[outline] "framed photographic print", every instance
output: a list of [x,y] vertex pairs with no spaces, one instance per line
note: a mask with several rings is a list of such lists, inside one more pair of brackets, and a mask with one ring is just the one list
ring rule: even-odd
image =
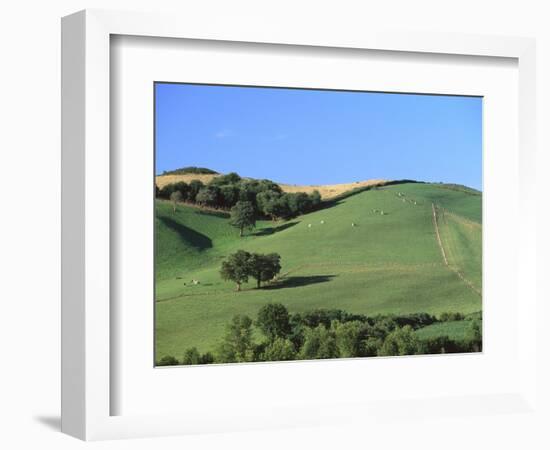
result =
[[167,83],[155,82],[156,201],[155,206],[155,349],[157,366],[480,352],[482,348],[482,97],[469,97],[307,89]]
[[530,39],[372,31],[308,34],[295,28],[282,31],[267,24],[193,23],[192,19],[145,14],[87,11],[63,18],[63,431],[86,440],[319,425],[382,423],[378,432],[406,416],[426,419],[492,417],[508,411],[523,417],[536,413],[536,353],[530,351],[536,341],[534,236],[528,232],[535,222],[531,177],[534,165],[534,43]]

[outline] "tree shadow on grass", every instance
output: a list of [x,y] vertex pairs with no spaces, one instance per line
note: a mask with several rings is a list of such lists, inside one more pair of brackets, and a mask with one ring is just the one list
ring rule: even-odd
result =
[[211,239],[204,235],[195,231],[188,227],[168,217],[162,216],[158,218],[169,228],[177,232],[180,236],[181,240],[198,249],[203,250],[212,248],[212,243]]
[[298,224],[299,222],[300,221],[296,221],[292,222],[289,222],[276,226],[269,227],[263,228],[254,233],[254,236],[262,236],[269,235],[285,230],[294,226]]
[[279,289],[298,287],[327,282],[331,281],[337,275],[314,275],[310,276],[295,276],[287,277],[271,284],[262,287],[262,289],[270,290]]

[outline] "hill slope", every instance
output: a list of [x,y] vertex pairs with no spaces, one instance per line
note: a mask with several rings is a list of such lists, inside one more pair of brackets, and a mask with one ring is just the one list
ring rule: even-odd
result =
[[[373,314],[456,311],[467,314],[481,310],[481,196],[444,188],[437,185],[412,183],[385,187],[357,194],[338,202],[334,206],[281,223],[259,222],[253,234],[242,238],[238,238],[238,231],[229,225],[226,218],[205,213],[195,208],[181,206],[174,215],[168,202],[157,201],[157,263],[156,314],[157,358],[170,354],[179,357],[187,347],[195,346],[201,351],[211,350],[223,334],[225,325],[235,313],[246,314],[254,317],[261,306],[270,301],[282,302],[292,312],[323,308],[340,308],[354,313]],[[250,282],[242,293],[236,293],[232,284],[221,280],[218,272],[223,257],[238,249],[264,253],[277,251],[281,256],[284,276],[278,284],[258,290]],[[431,203],[438,206],[441,216],[438,220],[441,241],[449,260],[449,266],[445,266],[436,236]],[[200,280],[200,286],[190,285],[190,279]]]

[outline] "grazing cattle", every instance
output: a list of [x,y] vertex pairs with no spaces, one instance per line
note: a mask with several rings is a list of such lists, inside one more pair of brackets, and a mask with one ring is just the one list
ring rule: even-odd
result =
[[193,285],[199,285],[200,283],[200,281],[198,280],[193,279],[192,281],[191,281]]
[[417,203],[418,202],[414,201],[414,205],[417,205]]
[[326,222],[323,220],[321,220],[320,223],[323,224]]
[[357,226],[356,225],[356,224],[352,222],[351,225],[353,227]]
[[379,213],[382,215],[384,215],[385,214],[383,210]]

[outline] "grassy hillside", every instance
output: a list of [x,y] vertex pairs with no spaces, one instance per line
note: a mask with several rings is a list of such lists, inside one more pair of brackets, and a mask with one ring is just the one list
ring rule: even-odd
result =
[[415,332],[417,336],[422,339],[427,339],[442,336],[447,336],[451,339],[456,340],[461,340],[466,339],[469,330],[471,326],[471,321],[465,320],[460,321],[456,321],[436,323],[420,329]]
[[[223,334],[226,323],[237,313],[247,314],[254,318],[259,308],[270,301],[283,303],[292,313],[319,308],[339,308],[351,312],[373,315],[377,314],[426,312],[436,314],[449,310],[467,314],[481,310],[481,297],[472,286],[481,288],[481,196],[429,184],[412,183],[384,187],[360,193],[340,201],[333,206],[286,222],[259,222],[251,235],[239,239],[238,231],[229,225],[225,217],[202,212],[196,208],[181,206],[174,215],[169,202],[157,201],[156,358],[167,354],[180,356],[187,347],[195,346],[201,351],[210,351]],[[221,280],[219,270],[223,257],[239,249],[263,253],[276,252],[281,255],[284,275],[279,283],[257,290],[252,282],[243,286],[244,292],[236,293],[232,284]],[[432,202],[439,206],[443,218],[439,220],[440,233],[451,267],[445,265],[437,242],[432,214]],[[200,285],[190,285],[190,279],[199,279]]]

